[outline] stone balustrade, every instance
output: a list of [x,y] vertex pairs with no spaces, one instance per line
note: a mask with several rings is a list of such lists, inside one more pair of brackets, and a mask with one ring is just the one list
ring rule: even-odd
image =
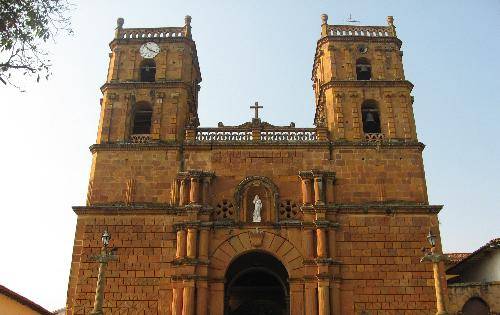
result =
[[369,142],[382,142],[384,139],[385,138],[383,133],[365,133],[364,136],[365,136],[365,140]]
[[311,142],[318,141],[317,132],[317,128],[276,127],[260,128],[259,126],[244,128],[238,126],[234,127],[204,128],[196,128],[194,142],[250,142],[254,141],[271,142]]
[[316,128],[292,128],[294,129],[286,128],[277,128],[272,130],[263,130],[261,133],[261,140],[269,142],[276,142],[287,141],[298,142],[317,141],[316,132]]
[[185,37],[185,27],[163,27],[161,28],[131,28],[121,29],[118,35],[120,39],[136,39],[157,38],[180,37]]
[[252,141],[252,134],[251,130],[244,130],[228,128],[198,128],[196,134],[196,141],[201,142],[213,142],[211,141],[220,142],[245,141]]
[[328,25],[328,15],[322,14],[321,18],[322,20],[322,29],[321,36],[324,37],[328,36],[333,37],[367,37],[378,38],[387,37],[385,38],[393,37],[397,37],[396,32],[396,28],[394,24],[394,19],[391,15],[387,17],[387,26],[372,26],[350,25]]
[[391,27],[387,26],[368,26],[346,25],[328,25],[327,30],[327,36],[355,36],[378,37],[394,37]]
[[131,135],[130,136],[130,143],[147,143],[151,142],[151,135],[149,134],[133,134]]

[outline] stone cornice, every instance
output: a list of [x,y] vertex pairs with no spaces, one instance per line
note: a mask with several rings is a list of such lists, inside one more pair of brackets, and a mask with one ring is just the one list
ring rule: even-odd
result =
[[[404,202],[390,202],[386,203],[341,204],[335,204],[325,205],[327,213],[350,214],[379,214],[386,215],[409,214],[438,214],[442,209],[444,205],[432,205]],[[135,204],[131,205],[117,204],[103,204],[87,206],[74,206],[73,209],[77,215],[115,215],[138,214],[147,214],[178,215],[186,211],[183,209],[166,204],[152,204]],[[245,222],[228,221],[208,221],[202,222],[198,221],[194,222],[188,221],[175,223],[175,226],[184,227],[188,226],[221,229],[219,228],[240,229],[250,229],[259,228],[263,229],[284,228],[313,228],[320,227],[339,228],[338,222],[326,221],[310,222],[295,220],[287,220],[276,222],[269,222],[260,224]]]
[[327,42],[365,42],[388,43],[396,43],[399,49],[402,45],[402,41],[396,37],[380,37],[362,36],[355,36],[325,36],[321,38],[317,41],[317,47]]
[[155,151],[169,149],[179,149],[182,145],[178,142],[162,142],[140,143],[120,143],[110,143],[94,144],[89,147],[90,152],[93,153],[100,151]]
[[386,87],[390,88],[395,87],[407,87],[410,91],[413,89],[413,85],[410,81],[404,80],[332,80],[321,85],[321,90],[323,91],[326,89],[336,87],[371,87],[369,88],[376,87]]
[[192,84],[183,81],[177,80],[167,81],[145,82],[134,81],[118,82],[107,82],[102,85],[100,89],[103,94],[106,90],[110,88],[117,89],[131,90],[132,89],[151,89],[174,88],[179,88],[190,89],[192,88]]
[[426,214],[430,213],[437,214],[441,211],[444,206],[442,205],[431,205],[414,203],[396,202],[392,203],[386,202],[388,203],[376,203],[354,204],[339,204],[327,205],[327,212],[334,212],[348,214],[353,214],[380,213],[388,215],[394,215],[400,213],[421,213]]
[[131,205],[117,204],[103,204],[87,206],[73,206],[73,211],[78,215],[106,215],[137,214],[168,214],[175,215],[178,211],[178,209],[168,204],[154,204],[135,204]]
[[152,41],[158,43],[185,43],[195,48],[195,41],[189,38],[185,37],[164,37],[144,38],[140,38],[115,38],[109,43],[110,49],[118,45],[135,44],[141,44]]
[[285,143],[249,142],[223,142],[199,143],[195,142],[183,143],[174,141],[170,142],[133,143],[112,143],[92,144],[89,148],[92,153],[100,151],[155,151],[169,149],[179,149],[182,147],[186,150],[211,150],[214,148],[228,148],[232,149],[237,148],[255,149],[253,148],[266,149],[281,148],[285,147],[302,148],[308,149],[313,148],[323,148],[326,150],[348,148],[380,148],[384,149],[397,148],[418,148],[422,150],[426,147],[423,143],[415,141],[407,142],[395,139],[391,141],[377,142],[358,142],[342,140],[326,142],[290,143]]

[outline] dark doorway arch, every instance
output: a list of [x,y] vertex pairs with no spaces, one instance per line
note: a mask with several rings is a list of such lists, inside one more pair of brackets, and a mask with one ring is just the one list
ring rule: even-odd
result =
[[489,315],[490,313],[490,309],[487,303],[482,300],[482,299],[477,297],[473,297],[468,300],[464,305],[462,309],[462,314],[465,315]]
[[289,297],[288,274],[284,266],[278,259],[271,255],[260,251],[253,251],[242,255],[237,258],[231,263],[226,272],[225,301],[225,315],[285,315],[289,314]]

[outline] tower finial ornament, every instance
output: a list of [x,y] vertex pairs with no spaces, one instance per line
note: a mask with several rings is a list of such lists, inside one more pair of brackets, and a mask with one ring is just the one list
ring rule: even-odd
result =
[[323,24],[327,24],[328,20],[328,15],[326,14],[321,14],[322,25]]
[[186,15],[185,18],[185,24],[184,28],[185,34],[186,37],[191,38],[191,21],[192,19],[190,15]]
[[394,19],[393,16],[387,16],[387,21],[389,26],[393,26]]
[[392,34],[391,35],[395,37],[397,36],[396,33],[396,28],[394,24],[394,20],[393,16],[387,16],[387,21],[388,25],[391,30]]
[[123,28],[124,20],[124,18],[120,17],[118,18],[117,19],[117,26],[115,30],[115,38],[120,38],[121,32]]
[[122,29],[124,24],[124,18],[120,17],[118,18],[117,19],[117,27],[118,29]]

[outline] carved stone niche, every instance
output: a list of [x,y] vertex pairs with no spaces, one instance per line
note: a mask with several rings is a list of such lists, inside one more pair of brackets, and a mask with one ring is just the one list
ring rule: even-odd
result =
[[238,221],[253,223],[253,216],[254,206],[253,201],[256,195],[258,195],[262,202],[261,217],[261,223],[272,222],[278,222],[278,214],[279,192],[277,187],[269,178],[261,176],[250,176],[241,181],[236,188],[234,197],[237,216]]

